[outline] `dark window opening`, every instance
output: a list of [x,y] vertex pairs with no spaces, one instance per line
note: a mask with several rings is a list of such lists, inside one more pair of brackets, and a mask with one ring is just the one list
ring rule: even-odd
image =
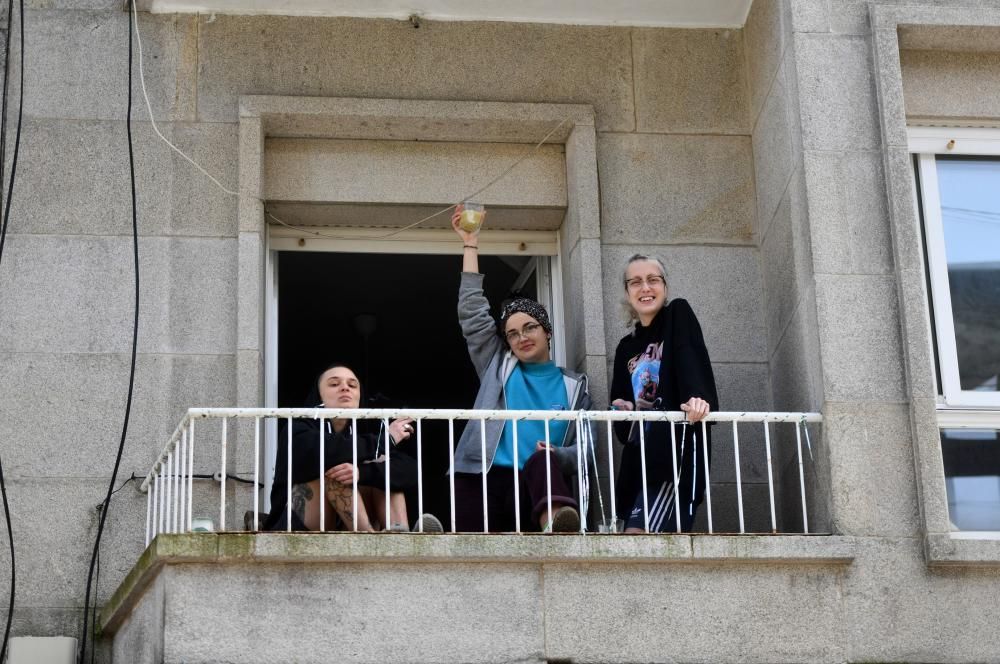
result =
[[[472,408],[479,382],[468,356],[456,312],[462,258],[455,255],[287,252],[278,252],[278,407],[313,407],[305,401],[318,372],[335,360],[351,366],[363,383],[363,408]],[[422,424],[425,511],[433,511],[448,527],[448,423],[428,420]],[[480,256],[480,269],[486,276],[484,287],[495,318],[501,303],[534,257]],[[534,273],[518,290],[537,298]],[[402,449],[416,458],[416,444],[413,440],[403,443]],[[412,517],[416,514],[416,495],[407,500]],[[463,423],[455,422],[455,441],[461,433]]]

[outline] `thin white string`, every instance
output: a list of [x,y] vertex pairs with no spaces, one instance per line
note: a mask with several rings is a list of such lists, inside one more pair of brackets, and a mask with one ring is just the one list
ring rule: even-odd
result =
[[156,123],[147,91],[144,75],[143,52],[137,17],[138,13],[134,9],[131,13],[135,32],[138,56],[138,63],[140,84],[152,128],[158,137],[166,143],[169,147],[203,174],[225,193],[235,196],[239,196],[239,192],[228,188],[195,161],[176,146],[161,133]]
[[[139,13],[132,11],[132,19],[137,43],[139,76],[141,88],[151,125],[156,135],[174,151],[204,175],[222,191],[233,196],[239,196],[241,192],[227,187],[165,137],[160,131],[156,123],[145,83],[142,46],[137,15]],[[277,217],[265,207],[265,214],[279,224],[290,229],[316,236],[337,239],[352,239],[381,240],[388,239],[413,228],[431,219],[456,208],[459,203],[455,203],[413,223],[385,234],[369,236],[345,236],[322,232],[290,224]],[[537,144],[485,185],[468,195],[461,198],[461,201],[471,200],[494,185],[505,177],[517,166],[538,151],[556,131],[568,122],[568,118],[564,118],[543,137]],[[268,203],[256,195],[246,192],[242,192],[251,197]]]

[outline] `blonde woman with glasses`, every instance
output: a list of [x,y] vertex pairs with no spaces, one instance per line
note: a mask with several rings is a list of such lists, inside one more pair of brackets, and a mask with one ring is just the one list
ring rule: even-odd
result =
[[[635,328],[619,342],[616,350],[610,396],[612,408],[620,410],[683,410],[687,415],[687,424],[675,424],[676,448],[671,453],[671,433],[666,422],[646,423],[644,434],[647,475],[647,496],[642,495],[642,464],[638,423],[621,422],[615,425],[616,436],[625,444],[616,489],[618,509],[630,509],[625,526],[625,532],[646,532],[647,522],[649,532],[672,532],[677,530],[679,513],[680,532],[690,531],[705,488],[705,452],[710,449],[710,439],[703,440],[702,425],[694,426],[719,407],[716,386],[709,356],[698,320],[687,301],[680,298],[669,300],[665,266],[659,259],[636,253],[627,262],[623,277],[626,310]],[[672,469],[675,457],[679,480],[675,489]]]

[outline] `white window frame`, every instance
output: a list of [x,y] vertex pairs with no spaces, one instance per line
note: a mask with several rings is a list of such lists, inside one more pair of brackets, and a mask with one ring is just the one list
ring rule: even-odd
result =
[[920,178],[918,195],[922,204],[925,241],[936,335],[938,364],[941,380],[940,390],[944,408],[1000,408],[1000,392],[981,392],[961,389],[950,288],[947,265],[936,160],[937,154],[954,155],[1000,156],[1000,129],[941,127],[908,127],[909,152],[917,156],[917,166]]

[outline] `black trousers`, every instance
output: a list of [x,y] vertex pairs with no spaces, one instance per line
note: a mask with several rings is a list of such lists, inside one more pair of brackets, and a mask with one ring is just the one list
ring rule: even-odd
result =
[[[545,453],[537,450],[529,459],[519,474],[519,484],[521,520],[521,530],[525,532],[537,532],[541,530],[539,520],[545,513],[548,503]],[[514,468],[494,467],[488,471],[486,479],[488,525],[490,532],[515,532]],[[482,474],[455,473],[456,529],[462,532],[484,532],[483,518]],[[561,506],[578,506],[553,454],[551,458],[551,483],[553,512]]]

